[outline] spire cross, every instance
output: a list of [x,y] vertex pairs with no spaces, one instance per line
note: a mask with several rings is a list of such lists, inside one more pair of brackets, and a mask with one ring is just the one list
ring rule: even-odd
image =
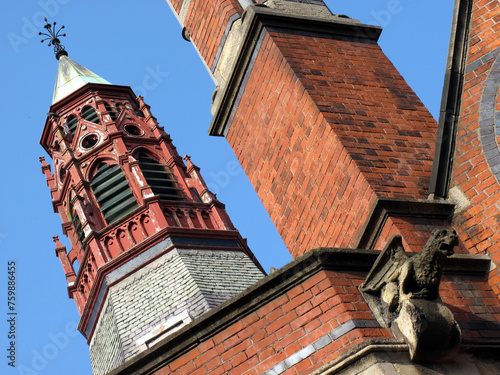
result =
[[44,18],[46,25],[43,27],[48,30],[48,34],[46,33],[39,32],[39,35],[43,35],[47,37],[41,40],[42,43],[49,40],[49,48],[52,44],[54,47],[54,52],[58,60],[62,55],[67,56],[68,54],[64,46],[60,42],[59,37],[67,35],[65,34],[60,34],[61,30],[65,27],[64,25],[60,27],[60,29],[56,31],[55,27],[56,23],[54,21],[52,26],[48,21],[47,18]]

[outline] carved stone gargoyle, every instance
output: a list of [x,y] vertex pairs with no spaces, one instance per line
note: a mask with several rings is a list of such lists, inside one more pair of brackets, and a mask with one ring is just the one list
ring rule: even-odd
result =
[[409,345],[411,361],[441,361],[453,358],[459,350],[461,339],[461,331],[452,313],[441,301],[439,295],[439,286],[444,264],[446,258],[454,253],[453,249],[458,243],[456,232],[449,230],[435,230],[421,252],[413,256],[409,256],[404,249],[401,236],[393,236],[379,256],[373,266],[360,290],[375,316],[381,325],[391,329],[396,338],[402,339]]

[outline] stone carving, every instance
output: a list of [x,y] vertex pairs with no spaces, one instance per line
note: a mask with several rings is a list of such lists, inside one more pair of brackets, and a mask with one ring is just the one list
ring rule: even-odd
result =
[[445,230],[435,230],[422,251],[413,256],[406,254],[402,242],[401,236],[393,236],[385,248],[380,254],[360,289],[379,323],[385,327],[390,327],[396,338],[404,340],[409,346],[412,361],[439,361],[451,358],[457,353],[460,345],[461,335],[460,329],[451,312],[441,301],[439,295],[439,286],[444,264],[446,258],[454,253],[453,248],[459,243],[455,231]]

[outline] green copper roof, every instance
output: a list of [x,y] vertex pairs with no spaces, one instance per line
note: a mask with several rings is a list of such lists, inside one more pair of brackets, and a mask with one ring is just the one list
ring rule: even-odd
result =
[[109,82],[67,57],[64,55],[59,57],[59,62],[57,75],[52,104],[67,96],[86,84],[90,83],[111,84]]

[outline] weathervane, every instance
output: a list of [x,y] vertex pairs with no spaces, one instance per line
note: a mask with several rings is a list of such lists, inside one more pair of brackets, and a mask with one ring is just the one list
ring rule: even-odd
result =
[[67,56],[68,54],[64,46],[60,42],[59,37],[67,35],[65,34],[60,34],[61,30],[65,28],[64,24],[57,32],[55,29],[56,22],[53,22],[53,26],[48,22],[47,18],[44,18],[46,24],[44,27],[48,32],[50,34],[39,32],[39,35],[44,35],[48,37],[41,40],[42,43],[49,39],[49,48],[52,44],[54,47],[54,52],[58,60],[62,55]]

